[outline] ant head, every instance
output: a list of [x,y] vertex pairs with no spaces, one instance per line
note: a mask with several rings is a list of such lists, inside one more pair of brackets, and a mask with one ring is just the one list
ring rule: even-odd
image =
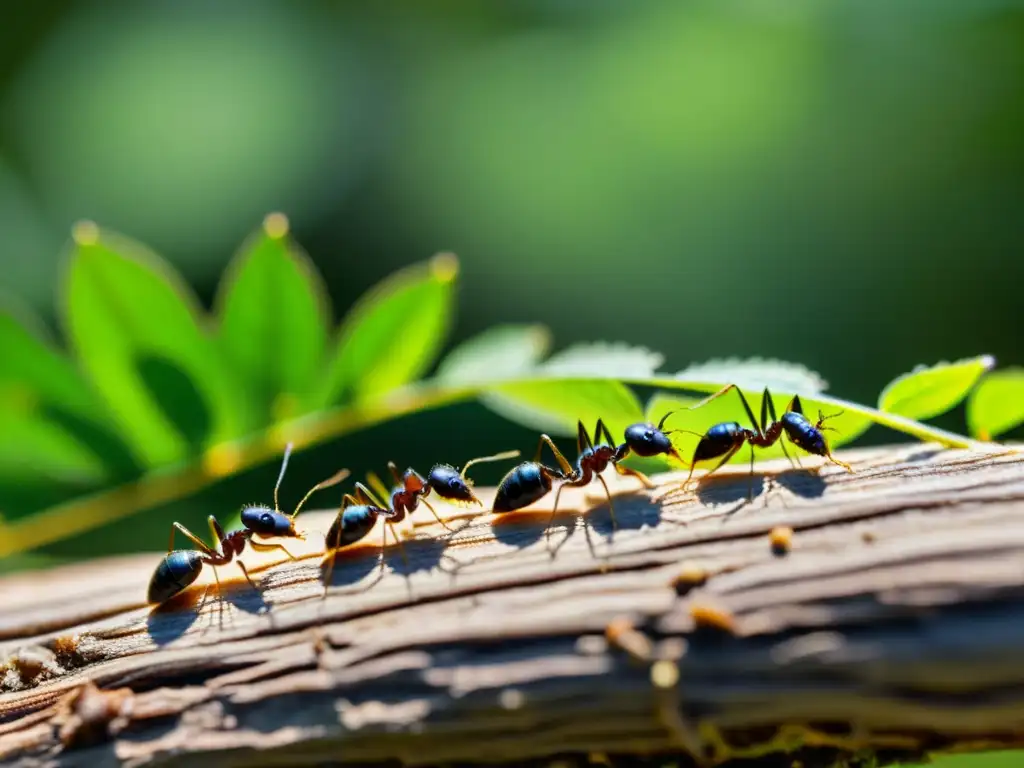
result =
[[409,467],[402,476],[402,484],[406,493],[417,494],[422,494],[427,487],[427,481],[415,470]]
[[292,518],[287,515],[266,506],[250,506],[243,509],[241,513],[241,522],[246,529],[263,538],[279,537],[304,538],[295,530]]
[[476,497],[472,490],[472,481],[454,467],[447,464],[438,464],[433,467],[428,476],[427,482],[432,490],[439,496],[447,501],[466,503],[481,504],[480,500]]
[[651,457],[659,455],[676,455],[676,451],[667,433],[662,428],[665,420],[669,414],[665,415],[657,427],[652,423],[636,423],[626,428],[624,435],[626,443],[632,452],[642,457]]

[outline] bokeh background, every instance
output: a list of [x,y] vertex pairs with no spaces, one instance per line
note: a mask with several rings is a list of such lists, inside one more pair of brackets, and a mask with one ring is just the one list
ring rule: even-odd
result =
[[[759,355],[799,361],[824,374],[838,396],[871,403],[886,381],[916,364],[988,352],[1005,364],[1023,361],[1024,116],[1024,7],[1010,0],[904,0],[613,2],[609,0],[337,2],[266,0],[62,1],[20,4],[0,27],[0,224],[3,292],[30,304],[56,328],[55,292],[72,222],[85,217],[147,243],[177,266],[208,304],[224,265],[269,210],[282,210],[325,277],[338,313],[387,273],[444,249],[458,253],[463,267],[455,342],[499,322],[539,321],[551,326],[559,347],[580,340],[622,340],[663,351],[670,371],[709,357]],[[294,461],[284,496],[289,500],[342,463],[360,473],[389,459],[422,467],[511,447],[532,448],[535,436],[472,404],[403,420],[314,449]],[[162,549],[171,518],[204,531],[203,517],[268,497],[277,466],[267,464],[198,495],[5,564],[16,569],[95,554]],[[495,481],[503,468],[480,467],[481,481]],[[33,511],[28,504],[3,510],[11,518]],[[962,430],[962,418],[952,413],[943,425]]]
[[[1002,365],[1024,360],[1020,288],[1024,280],[1024,6],[1005,0],[631,2],[536,0],[511,2],[150,1],[25,3],[0,29],[0,215],[3,291],[31,304],[56,328],[55,293],[72,222],[85,217],[146,243],[178,267],[208,305],[226,262],[268,211],[281,210],[327,280],[337,315],[388,273],[442,250],[456,251],[463,265],[455,343],[499,322],[540,321],[551,327],[558,347],[582,340],[623,340],[665,352],[668,371],[711,357],[760,355],[798,361],[822,373],[836,395],[872,404],[883,384],[915,364],[991,352]],[[342,464],[360,473],[391,460],[422,467],[514,447],[531,451],[536,436],[472,404],[402,420],[319,447],[293,461],[286,500]],[[205,531],[204,515],[268,498],[277,467],[268,463],[192,498],[48,548],[48,559],[163,548],[171,518]],[[479,482],[497,481],[503,467],[480,467]],[[953,413],[941,425],[963,431],[962,414]]]

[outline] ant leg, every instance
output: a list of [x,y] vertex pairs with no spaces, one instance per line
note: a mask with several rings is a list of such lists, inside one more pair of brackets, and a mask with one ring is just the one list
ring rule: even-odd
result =
[[850,465],[835,458],[831,453],[831,451],[827,451],[825,456],[829,461],[842,467],[849,473],[856,473]]
[[754,496],[754,490],[753,485],[755,457],[754,447],[752,443],[750,446],[750,462],[749,483],[748,498],[752,503]]
[[543,445],[546,443],[551,450],[563,472],[567,476],[571,476],[574,472],[573,468],[548,435],[542,434],[539,440],[535,459],[535,463],[539,463]]
[[606,424],[604,424],[603,420],[599,418],[595,430],[595,440],[601,443],[602,437],[602,432],[605,442],[609,445],[614,447],[616,442]]
[[564,481],[559,487],[556,493],[552,510],[550,514],[548,522],[545,528],[545,536],[549,551],[554,557],[554,552],[551,551],[550,544],[550,528],[554,521],[556,515],[561,491],[565,486]]
[[199,550],[209,557],[219,557],[220,553],[215,549],[205,543],[181,524],[173,521],[172,525],[169,543],[168,553],[173,552],[174,536],[176,530],[180,532],[199,548]]
[[392,477],[395,484],[400,486],[403,485],[403,481],[402,477],[393,461],[389,461],[387,465],[389,471]]
[[[593,449],[593,442],[582,421],[578,421],[577,453],[580,453],[585,448]],[[601,424],[600,418],[595,428],[595,439],[600,440],[599,431]]]
[[655,483],[649,479],[647,475],[637,470],[615,463],[614,466],[619,475],[636,477],[647,489],[653,489],[657,487]]
[[[799,455],[795,453],[794,452],[794,457],[797,468],[801,470],[803,469],[802,464],[799,459]],[[783,447],[784,445],[784,439],[783,441]],[[787,455],[788,457],[788,452]]]
[[731,390],[735,389],[739,397],[753,428],[758,429],[758,423],[750,406],[745,396],[736,384],[730,384],[717,392],[700,401],[696,404],[688,407],[687,410],[696,410],[727,393]]
[[702,477],[706,478],[719,469],[729,461],[742,446],[742,442],[732,447],[715,466]]
[[606,493],[609,504],[609,512],[612,524],[613,530],[617,530],[618,528],[617,522],[614,510],[614,506],[611,494],[606,482],[601,475],[597,475],[598,480],[600,481]]
[[776,422],[777,418],[772,397],[767,386],[762,394],[761,409],[760,436],[764,437],[766,433],[768,424],[766,419],[770,410],[772,423]]
[[280,550],[286,554],[293,561],[298,559],[282,544],[278,543],[261,543],[254,540],[250,540],[249,543],[252,549],[256,551],[267,551]]
[[787,411],[791,411],[800,415],[804,415],[804,413],[799,395],[794,395],[792,399],[787,407]]
[[452,528],[448,526],[445,522],[438,514],[431,504],[424,498],[420,498],[420,502],[429,509],[435,518],[442,526],[446,530],[453,533],[455,532]]
[[247,568],[241,560],[236,560],[236,562],[243,573],[247,581],[252,588],[258,592],[259,591],[252,579]]
[[325,550],[330,556],[324,579],[324,592],[321,599],[326,599],[330,584],[337,552],[340,547],[342,528],[340,520],[345,510],[351,506],[358,506],[361,502],[350,494],[344,494],[342,503],[336,518],[336,522],[338,522],[335,540],[332,544],[325,539]]
[[355,498],[358,504],[368,504],[385,510],[389,509],[389,505],[378,498],[374,494],[367,486],[360,482],[356,482],[354,485],[356,493]]
[[385,545],[386,547],[386,532],[390,530],[393,538],[398,546],[400,554],[407,568],[409,564],[409,561],[404,549],[404,546],[394,528],[393,524],[388,521],[385,521],[385,533],[384,537]]

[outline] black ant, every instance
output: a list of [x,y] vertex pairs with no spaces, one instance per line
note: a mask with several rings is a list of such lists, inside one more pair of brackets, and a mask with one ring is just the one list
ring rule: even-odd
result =
[[[682,460],[663,427],[671,412],[663,417],[657,426],[651,423],[638,423],[629,426],[624,432],[625,442],[617,446],[603,420],[598,419],[594,435],[598,443],[593,443],[582,421],[578,421],[577,446],[578,456],[576,466],[572,467],[547,434],[540,435],[535,461],[521,463],[507,474],[499,484],[493,508],[495,514],[521,509],[535,502],[551,491],[554,481],[561,481],[555,499],[548,528],[556,515],[560,493],[565,486],[579,487],[589,484],[596,475],[607,495],[612,523],[616,526],[613,504],[609,488],[601,474],[611,463],[619,474],[636,477],[647,488],[656,487],[645,474],[620,464],[631,452],[643,457],[666,455]],[[555,469],[539,462],[544,443],[549,446],[561,469]]]
[[[705,478],[720,468],[746,443],[751,446],[751,476],[750,499],[753,495],[754,447],[771,447],[784,435],[796,446],[811,454],[824,457],[852,473],[852,468],[832,455],[823,433],[835,428],[824,426],[825,421],[840,415],[843,411],[827,416],[820,411],[817,422],[812,424],[804,414],[799,395],[794,395],[782,416],[778,420],[769,388],[765,388],[762,396],[759,422],[755,419],[754,414],[742,391],[733,383],[689,408],[694,410],[735,389],[754,429],[745,428],[737,422],[723,422],[713,425],[702,435],[684,430],[701,438],[695,449],[689,475],[683,485],[689,484],[697,462],[722,457],[718,464],[704,475]],[[780,444],[787,459],[793,462],[784,441]],[[800,466],[797,458],[795,466]]]
[[[389,527],[404,559],[406,559],[401,540],[393,526],[400,523],[423,503],[446,530],[451,530],[426,499],[432,491],[447,502],[458,504],[481,503],[472,491],[473,483],[465,474],[473,464],[517,457],[520,451],[512,451],[489,456],[475,458],[466,463],[461,472],[449,464],[436,464],[426,478],[410,467],[401,476],[394,462],[389,462],[388,467],[396,485],[390,493],[374,473],[368,473],[368,482],[378,491],[378,496],[360,481],[355,484],[355,494],[344,494],[341,508],[325,537],[325,547],[329,553],[360,540],[371,531],[380,516],[385,518],[387,524],[383,531],[382,554],[387,545],[387,531]],[[334,562],[332,558],[325,577],[325,592],[329,584]]]
[[[208,545],[178,522],[173,521],[168,552],[158,565],[149,583],[147,599],[149,603],[163,603],[181,592],[198,578],[205,564],[213,566],[219,592],[220,582],[216,567],[228,564],[243,552],[247,543],[256,551],[282,550],[291,560],[297,559],[279,542],[264,544],[254,539],[293,538],[303,540],[306,536],[295,529],[294,520],[307,500],[317,491],[341,482],[349,475],[348,469],[342,469],[330,478],[318,484],[308,491],[290,515],[280,512],[278,497],[279,489],[286,471],[293,445],[289,443],[285,449],[279,476],[274,488],[274,508],[262,505],[246,506],[241,513],[242,528],[227,533],[212,514],[208,520],[213,537],[220,546],[220,551]],[[198,550],[173,550],[175,531],[179,531],[197,546]],[[235,560],[251,587],[256,588],[245,565],[239,560]]]

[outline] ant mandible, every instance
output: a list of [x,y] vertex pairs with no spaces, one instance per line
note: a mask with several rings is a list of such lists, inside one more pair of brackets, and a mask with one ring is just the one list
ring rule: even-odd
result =
[[[335,485],[345,479],[350,472],[346,469],[340,470],[334,475],[311,488],[301,500],[290,515],[279,511],[279,489],[286,471],[293,444],[289,443],[285,448],[281,468],[274,489],[274,508],[263,505],[246,506],[240,514],[243,528],[226,532],[214,516],[210,515],[208,520],[214,539],[220,545],[220,550],[210,546],[177,521],[172,523],[168,552],[158,565],[149,583],[147,599],[149,603],[163,603],[181,592],[198,578],[205,564],[213,566],[219,592],[220,583],[216,568],[235,560],[250,586],[256,588],[245,565],[237,557],[241,555],[247,543],[256,551],[282,550],[290,559],[296,559],[283,544],[277,542],[265,544],[255,539],[294,538],[303,540],[306,536],[295,529],[294,520],[307,500],[318,490]],[[174,550],[174,535],[178,530],[197,546],[198,550]]]
[[[403,521],[407,515],[415,511],[421,501],[427,507],[446,530],[452,531],[425,498],[432,491],[447,502],[468,504],[480,502],[472,491],[472,482],[465,474],[473,464],[517,457],[520,451],[510,451],[494,455],[475,458],[466,463],[461,472],[448,463],[435,465],[426,479],[411,467],[401,476],[394,462],[389,462],[388,467],[397,486],[389,493],[375,473],[368,473],[367,480],[378,492],[379,496],[359,481],[355,485],[355,494],[345,494],[341,508],[325,537],[325,547],[329,553],[363,539],[372,529],[380,517],[385,518],[381,553],[383,566],[383,552],[387,545],[388,528],[399,547],[402,557],[406,559],[401,540],[393,526]],[[325,596],[335,562],[332,557],[325,576]],[[383,498],[389,498],[389,503],[384,503]]]
[[[657,426],[651,423],[637,423],[629,426],[624,433],[625,441],[617,446],[603,420],[598,419],[594,434],[598,445],[593,443],[582,421],[578,421],[577,440],[577,463],[573,468],[548,435],[541,434],[534,462],[522,463],[509,472],[499,484],[493,508],[495,514],[521,509],[535,502],[551,491],[554,481],[562,481],[558,489],[548,525],[548,530],[556,514],[561,491],[564,486],[580,487],[589,484],[596,476],[606,491],[613,526],[617,526],[610,491],[601,474],[611,463],[619,474],[636,477],[646,488],[655,487],[646,474],[619,464],[631,453],[644,457],[667,455],[683,462],[663,427],[670,411],[661,420]],[[559,463],[559,470],[540,463],[541,450],[546,443]]]
[[[751,446],[750,484],[749,497],[753,498],[754,447],[771,447],[785,435],[793,444],[811,454],[821,456],[851,472],[851,466],[833,456],[824,435],[824,431],[836,431],[831,427],[824,426],[825,421],[840,415],[842,411],[826,416],[820,410],[817,422],[812,424],[804,414],[799,395],[794,395],[780,419],[777,417],[772,397],[767,386],[762,395],[759,423],[741,390],[733,383],[687,409],[693,411],[735,389],[754,429],[747,429],[737,422],[723,422],[712,425],[703,435],[684,430],[701,438],[694,452],[690,472],[683,485],[688,484],[698,462],[721,457],[720,462],[703,476],[706,477],[719,469],[746,443]],[[780,444],[787,459],[793,461],[783,440]],[[797,458],[795,466],[800,466]]]

